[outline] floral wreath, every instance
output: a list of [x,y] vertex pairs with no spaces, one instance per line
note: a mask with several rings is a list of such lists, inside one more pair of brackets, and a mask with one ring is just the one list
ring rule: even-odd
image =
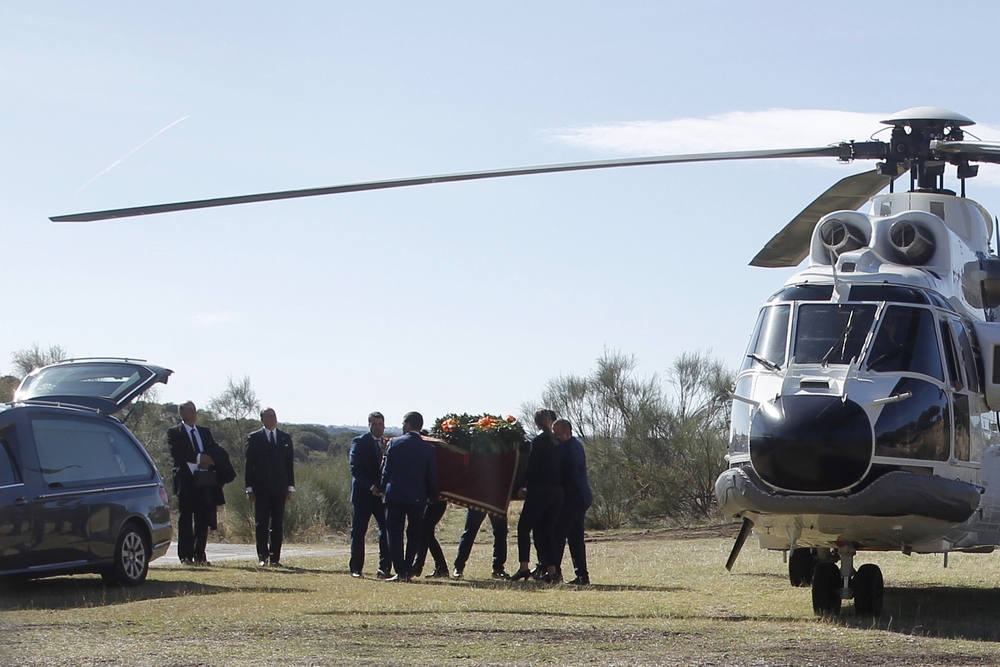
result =
[[473,415],[451,413],[437,419],[430,432],[431,436],[442,440],[463,452],[482,454],[500,454],[518,450],[525,439],[525,432],[516,418],[509,414],[505,419],[491,414]]

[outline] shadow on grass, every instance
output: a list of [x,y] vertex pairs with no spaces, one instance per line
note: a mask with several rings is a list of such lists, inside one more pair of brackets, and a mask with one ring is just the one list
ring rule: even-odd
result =
[[132,588],[105,585],[100,578],[62,577],[46,579],[4,582],[0,594],[0,611],[49,609],[58,610],[106,606],[140,601],[199,595],[213,595],[232,592],[242,592],[272,594],[277,593],[306,593],[309,589],[281,587],[229,587],[182,580],[147,580],[143,585]]
[[477,589],[490,590],[509,590],[529,592],[553,590],[565,591],[620,592],[626,591],[643,592],[688,592],[694,589],[686,587],[672,586],[592,584],[584,586],[578,586],[566,584],[555,585],[531,581],[511,582],[495,580],[476,580],[464,579],[460,580],[436,579],[414,580],[410,584],[418,583],[424,585],[447,586],[460,586]]
[[848,627],[864,629],[876,629],[908,635],[1000,642],[1000,589],[985,589],[965,587],[926,587],[922,588],[885,588],[883,610],[878,620],[854,615],[852,607],[846,602],[841,615],[835,622]]
[[[553,618],[597,619],[612,620],[632,620],[666,618],[698,619],[725,622],[742,622],[753,621],[776,622],[794,622],[802,620],[795,617],[718,616],[679,616],[675,614],[664,614],[652,612],[638,613],[608,613],[562,612],[543,609],[529,609],[508,610],[492,609],[463,609],[459,612],[453,611],[430,611],[426,609],[414,610],[366,610],[362,612],[355,610],[332,610],[312,613],[318,616],[331,616],[354,617],[361,615],[391,617],[424,616],[438,613],[445,614],[459,613],[463,615],[473,614],[519,616]],[[521,632],[521,630],[511,630],[511,632]]]

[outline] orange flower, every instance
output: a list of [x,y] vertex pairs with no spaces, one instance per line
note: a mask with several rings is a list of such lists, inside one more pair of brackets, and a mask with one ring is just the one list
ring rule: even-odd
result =
[[442,422],[441,427],[445,433],[449,433],[453,431],[457,426],[457,424],[453,418],[450,418]]
[[497,421],[489,416],[485,415],[477,421],[476,424],[480,429],[484,430],[488,430],[492,428],[496,425]]
[[507,422],[512,424],[516,422],[517,420],[513,415],[509,415],[505,418]]

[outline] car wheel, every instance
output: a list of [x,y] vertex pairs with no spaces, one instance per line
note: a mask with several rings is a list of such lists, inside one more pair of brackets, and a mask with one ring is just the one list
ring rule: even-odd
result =
[[116,543],[114,554],[114,562],[110,571],[104,574],[105,581],[123,586],[136,586],[144,582],[148,573],[151,549],[143,530],[134,523],[130,522],[123,527]]

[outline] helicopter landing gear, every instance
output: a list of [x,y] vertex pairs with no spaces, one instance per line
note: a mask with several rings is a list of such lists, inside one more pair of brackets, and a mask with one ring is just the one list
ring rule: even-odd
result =
[[854,591],[854,601],[855,613],[860,616],[879,617],[882,611],[883,601],[883,577],[879,567],[873,564],[865,564],[860,567],[852,579],[852,587]]
[[792,586],[797,587],[806,587],[811,585],[816,567],[816,557],[814,549],[806,548],[796,548],[791,551],[788,563],[789,578]]
[[834,562],[819,562],[816,566],[812,582],[812,598],[814,613],[820,616],[836,616],[840,614],[842,600],[840,594],[841,581],[840,570]]
[[836,565],[837,552],[819,553],[812,584],[812,597],[814,612],[820,616],[835,616],[839,614],[844,599],[854,599],[855,614],[859,616],[878,617],[882,613],[884,587],[882,574],[878,566],[871,564],[862,565],[856,572],[853,567],[853,562],[856,551],[853,547],[846,547],[839,550],[840,566]]

